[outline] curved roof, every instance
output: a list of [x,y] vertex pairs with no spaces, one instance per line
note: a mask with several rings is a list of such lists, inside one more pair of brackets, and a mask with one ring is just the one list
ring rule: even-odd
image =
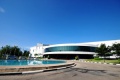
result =
[[76,43],[67,43],[65,44],[58,44],[47,46],[43,47],[46,48],[50,47],[63,46],[90,46],[97,47],[97,45],[92,44],[88,44]]
[[90,46],[97,47],[101,45],[102,44],[106,44],[106,46],[112,46],[112,44],[116,43],[120,43],[120,40],[110,40],[108,41],[101,41],[93,42],[79,43],[69,43],[61,44],[57,44],[46,46],[43,47],[45,48],[49,47],[62,46]]

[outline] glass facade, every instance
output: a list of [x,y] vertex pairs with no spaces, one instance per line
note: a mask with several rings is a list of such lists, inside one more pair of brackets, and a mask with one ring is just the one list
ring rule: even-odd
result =
[[50,47],[45,49],[45,52],[56,52],[69,51],[78,51],[91,52],[95,52],[96,47],[86,46],[57,46],[55,47]]

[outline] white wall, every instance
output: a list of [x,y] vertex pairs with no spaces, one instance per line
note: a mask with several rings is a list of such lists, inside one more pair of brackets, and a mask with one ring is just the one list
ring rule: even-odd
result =
[[[30,50],[31,57],[41,57],[43,56],[43,44],[37,44],[37,46],[31,47]],[[35,55],[35,54],[39,54],[36,56]]]

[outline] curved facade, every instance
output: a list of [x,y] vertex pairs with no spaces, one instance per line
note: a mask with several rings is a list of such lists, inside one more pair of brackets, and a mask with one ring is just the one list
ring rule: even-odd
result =
[[44,48],[44,56],[46,56],[47,58],[48,54],[51,58],[68,58],[66,59],[71,58],[75,58],[75,56],[79,56],[79,57],[83,58],[87,57],[85,58],[90,58],[94,56],[92,55],[97,54],[95,52],[96,46],[95,45],[91,45],[85,44],[84,45],[80,44],[58,44],[56,45],[51,45]]
[[59,52],[70,51],[68,52],[73,51],[78,52],[78,51],[91,52],[95,52],[96,47],[86,46],[57,46],[53,47],[45,48],[45,52],[44,50],[45,54],[47,52]]
[[41,55],[37,57],[39,57],[43,56],[47,57],[49,54],[50,58],[60,58],[58,59],[63,58],[69,59],[68,58],[72,59],[75,58],[76,55],[80,57],[78,58],[92,58],[94,54],[95,55],[98,53],[95,53],[95,48],[100,46],[102,44],[106,44],[106,46],[112,46],[112,44],[116,43],[120,43],[120,40],[111,40],[109,41],[102,41],[92,42],[78,43],[74,43],[60,44],[48,45],[44,45],[40,44],[36,46],[30,48],[30,52],[32,55],[31,57],[35,57],[37,56],[33,56],[36,54]]

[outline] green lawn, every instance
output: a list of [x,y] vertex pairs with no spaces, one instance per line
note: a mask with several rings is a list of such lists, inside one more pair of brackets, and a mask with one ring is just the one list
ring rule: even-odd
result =
[[[111,63],[116,64],[120,62],[117,60],[105,60],[105,63]],[[91,59],[87,59],[86,61],[99,62],[104,63],[104,60],[99,60]]]

